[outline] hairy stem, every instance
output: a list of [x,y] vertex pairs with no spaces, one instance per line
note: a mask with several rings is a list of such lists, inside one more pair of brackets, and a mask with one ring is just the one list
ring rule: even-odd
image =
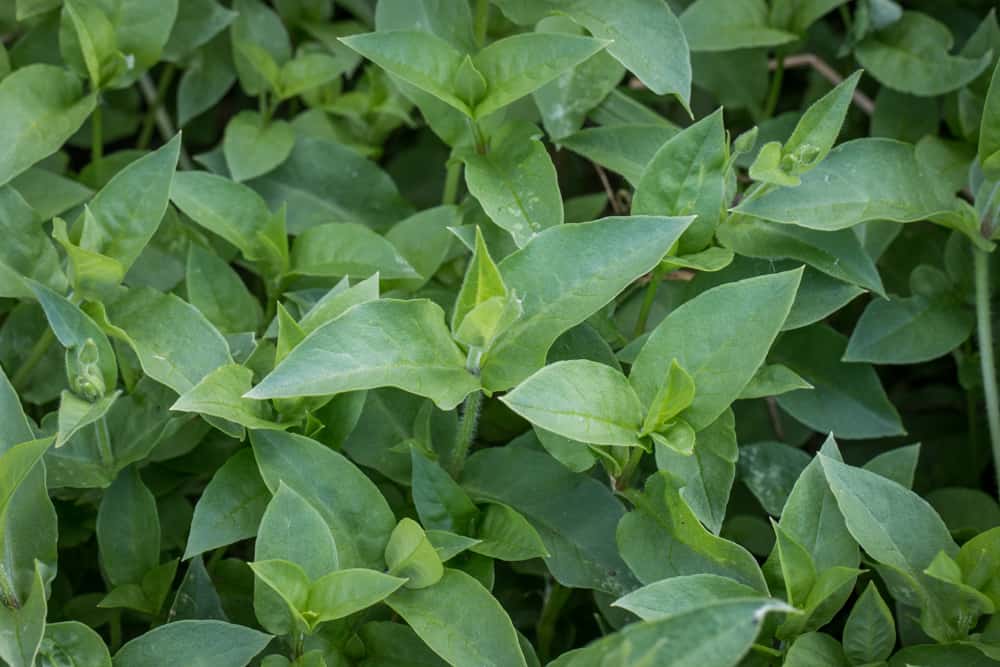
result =
[[977,248],[973,250],[974,256],[975,287],[977,322],[977,333],[988,424],[995,470],[1000,491],[1000,401],[997,384],[994,355],[994,344],[990,309],[989,254]]
[[11,380],[13,387],[19,392],[23,389],[32,372],[43,358],[54,341],[55,337],[51,328],[46,328],[39,339],[35,342],[25,360],[17,370]]
[[450,464],[452,476],[457,479],[461,474],[470,448],[476,433],[483,397],[482,392],[477,390],[467,396],[463,403],[462,415]]

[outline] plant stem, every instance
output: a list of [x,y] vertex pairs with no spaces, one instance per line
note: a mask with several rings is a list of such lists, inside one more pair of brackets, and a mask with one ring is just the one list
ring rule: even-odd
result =
[[482,391],[477,390],[467,396],[463,403],[463,411],[450,464],[452,476],[457,479],[461,475],[470,447],[475,436],[483,398]]
[[92,142],[91,159],[92,163],[99,163],[103,156],[102,110],[99,100],[91,117],[92,129]]
[[628,489],[631,483],[631,479],[634,475],[640,463],[645,452],[642,447],[630,447],[627,460],[621,471],[620,475],[614,481],[614,490],[620,492]]
[[442,204],[448,205],[457,203],[459,186],[462,173],[462,163],[456,160],[449,162],[447,166],[446,178],[442,198]]
[[645,332],[652,306],[655,300],[659,285],[662,280],[664,272],[663,264],[661,263],[652,271],[644,296],[633,334],[633,338],[637,338]]
[[995,468],[998,484],[998,492],[1000,492],[1000,401],[997,384],[994,356],[994,346],[990,308],[989,261],[989,253],[974,247],[973,251],[974,257],[975,287],[977,320],[977,335],[981,364],[981,369],[987,413],[987,418]]
[[552,644],[555,636],[556,625],[561,612],[572,593],[572,589],[563,586],[557,582],[553,581],[546,596],[536,628],[539,658],[543,664],[548,662],[551,657]]
[[109,623],[109,630],[110,636],[109,647],[111,654],[115,653],[121,648],[122,640],[121,609],[115,609],[111,615]]
[[108,467],[112,466],[114,461],[114,454],[112,449],[110,435],[107,424],[106,417],[101,417],[95,424],[97,435],[97,442],[100,459],[102,464]]
[[44,357],[55,338],[52,329],[47,327],[40,337],[33,345],[27,357],[15,373],[11,380],[11,384],[16,390],[20,392],[32,372],[38,364]]
[[[169,115],[161,105],[155,107],[155,121],[162,139],[166,142],[173,138],[177,132]],[[138,81],[140,90],[148,106],[154,108],[158,95],[156,90],[148,75],[143,75]],[[194,164],[182,144],[179,159],[179,164],[182,169],[189,170],[194,169]]]
[[165,99],[166,93],[174,79],[177,71],[176,66],[169,62],[164,68],[160,76],[154,99],[148,103],[148,108],[140,133],[137,143],[137,148],[142,149],[147,148],[152,138],[153,130],[157,120],[157,115]]
[[477,46],[481,47],[485,44],[487,32],[490,6],[490,0],[477,0],[475,12],[475,37]]
[[776,110],[783,82],[785,67],[784,56],[779,53],[776,59],[776,66],[773,74],[771,80],[770,88],[763,112],[763,119],[771,118]]

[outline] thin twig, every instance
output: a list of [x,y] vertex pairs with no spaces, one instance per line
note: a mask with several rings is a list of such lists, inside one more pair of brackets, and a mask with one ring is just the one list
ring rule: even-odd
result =
[[[810,67],[833,85],[838,85],[844,81],[844,77],[820,57],[812,53],[804,53],[788,56],[784,60],[785,69]],[[867,115],[872,115],[875,108],[874,101],[863,92],[855,89],[853,96],[853,103]],[[769,69],[773,71],[778,68],[778,62],[775,58],[769,61]]]
[[621,207],[616,195],[611,185],[606,172],[601,166],[595,163],[592,163],[601,181],[613,212],[617,215],[622,215],[624,212]]
[[[177,132],[169,115],[163,107],[158,105],[158,95],[157,90],[148,74],[144,74],[138,81],[140,89],[147,105],[152,108],[156,107],[156,123],[160,134],[164,141],[170,141]],[[179,159],[181,167],[186,170],[194,169],[194,165],[182,145]]]

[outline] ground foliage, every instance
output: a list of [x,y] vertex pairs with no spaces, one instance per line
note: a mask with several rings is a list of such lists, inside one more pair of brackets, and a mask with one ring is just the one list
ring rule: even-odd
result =
[[3,0],[0,20],[0,665],[103,667],[657,666],[920,667],[1000,664],[1000,510],[994,473],[1000,438],[991,311],[1000,197],[1000,25],[989,0],[165,0]]

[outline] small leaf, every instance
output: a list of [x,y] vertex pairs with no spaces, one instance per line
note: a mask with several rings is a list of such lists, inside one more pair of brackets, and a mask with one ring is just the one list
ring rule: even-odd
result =
[[397,525],[390,537],[386,547],[385,558],[390,574],[406,578],[405,588],[416,589],[426,588],[435,584],[442,578],[443,567],[440,559],[421,526],[411,519],[404,518]]
[[476,535],[480,541],[470,547],[472,551],[498,560],[517,561],[547,557],[549,554],[538,533],[522,515],[509,506],[498,503],[489,503],[483,513],[477,527]]
[[306,605],[314,626],[319,623],[343,618],[369,607],[383,600],[405,584],[406,580],[368,569],[347,569],[330,573],[314,582],[310,588]]
[[234,181],[240,182],[248,180],[269,172],[286,160],[291,153],[295,142],[295,132],[286,121],[280,120],[264,121],[257,112],[245,111],[233,117],[226,126],[223,142],[223,150],[230,173]]
[[366,279],[377,273],[383,279],[411,279],[420,277],[388,240],[364,226],[353,223],[332,223],[310,228],[296,238],[291,255],[292,271],[301,275],[339,277],[349,277],[353,279]]
[[896,644],[896,629],[892,614],[873,583],[870,583],[855,604],[846,622],[844,632],[844,650],[848,658],[855,664],[875,663],[886,660],[892,652]]
[[214,620],[184,620],[162,625],[126,643],[114,657],[115,667],[166,667],[179,664],[189,665],[193,667],[245,667],[255,655],[261,652],[273,637],[247,627]]

